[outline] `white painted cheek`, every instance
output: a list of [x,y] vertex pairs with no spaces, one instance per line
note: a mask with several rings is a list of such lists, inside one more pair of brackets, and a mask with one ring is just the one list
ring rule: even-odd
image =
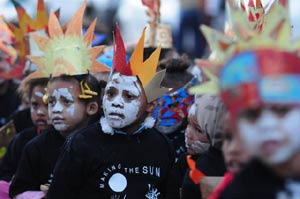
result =
[[257,128],[256,124],[249,123],[247,120],[241,119],[238,122],[238,130],[245,145],[246,150],[249,151],[250,154],[254,155],[258,153],[257,149],[259,149],[259,145],[261,144],[261,140],[259,138],[260,134]]
[[283,162],[289,159],[295,152],[299,151],[300,147],[300,109],[295,109],[290,111],[289,112],[285,117],[281,119],[280,124],[281,133],[283,134],[285,139],[287,139],[287,141],[282,147],[278,149],[272,158],[272,162],[279,163]]
[[66,109],[67,114],[71,117],[74,117],[75,115],[75,104],[72,104],[71,106]]
[[125,108],[126,106],[125,110],[125,114],[124,123],[126,123],[128,125],[133,123],[137,118],[138,113],[140,106],[140,101],[136,100],[134,100],[130,103],[126,103]]

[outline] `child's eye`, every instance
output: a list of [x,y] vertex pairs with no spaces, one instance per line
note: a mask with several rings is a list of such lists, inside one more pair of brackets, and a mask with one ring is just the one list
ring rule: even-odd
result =
[[38,107],[38,103],[36,102],[31,102],[31,106],[34,110],[35,109]]
[[49,98],[48,103],[50,106],[54,106],[56,102],[57,101],[51,98]]
[[107,96],[109,97],[113,97],[115,94],[115,92],[111,90],[108,90],[106,93]]
[[130,94],[127,94],[126,97],[127,99],[131,100],[135,98],[135,96]]
[[126,91],[123,93],[123,97],[127,100],[130,101],[135,99],[138,97],[130,92]]
[[72,104],[73,102],[73,101],[66,99],[63,100],[64,105],[66,105],[67,106]]

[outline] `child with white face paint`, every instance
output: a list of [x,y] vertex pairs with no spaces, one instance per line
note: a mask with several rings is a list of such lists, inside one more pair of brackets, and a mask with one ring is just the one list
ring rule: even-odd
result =
[[[221,73],[221,81],[222,95],[225,103],[229,110],[233,132],[238,138],[241,143],[254,159],[245,168],[241,173],[236,176],[230,186],[222,193],[221,198],[280,198],[280,193],[284,195],[288,192],[284,183],[300,176],[300,135],[299,131],[300,127],[299,123],[300,117],[300,105],[299,88],[294,86],[299,84],[300,70],[299,68],[300,62],[299,58],[290,53],[266,49],[246,52],[241,53],[229,61],[224,67]],[[235,80],[230,80],[233,76]]]
[[226,171],[226,169],[222,152],[222,134],[224,130],[224,123],[225,109],[224,105],[219,97],[215,95],[209,94],[203,94],[196,99],[196,117],[197,125],[205,136],[208,144],[207,150],[196,156],[187,155],[187,162],[189,167],[185,173],[182,185],[182,199],[195,198],[201,196],[201,193],[199,187],[201,183],[200,177],[204,175],[207,176],[223,176]]
[[[52,80],[50,82],[48,89],[48,106],[49,116],[55,129],[60,132],[62,136],[66,137],[70,134],[86,126],[89,121],[89,117],[97,113],[98,111],[98,99],[90,100],[89,101],[81,99],[78,96],[82,93],[79,80],[73,77],[67,76],[62,76],[60,77],[56,77]],[[93,81],[98,82],[93,77]],[[88,78],[91,79],[91,77]]]
[[[80,131],[73,136],[71,141],[67,143],[66,149],[57,165],[52,183],[47,196],[51,199],[70,198],[87,198],[91,199],[104,198],[129,198],[133,199],[148,198],[179,198],[178,191],[177,173],[174,169],[175,157],[174,149],[169,141],[165,136],[154,129],[155,120],[150,116],[156,105],[155,101],[158,97],[162,96],[168,89],[160,87],[161,82],[165,71],[155,73],[159,54],[159,49],[155,51],[148,61],[139,63],[143,58],[142,56],[144,32],[131,57],[130,65],[122,61],[123,55],[125,61],[125,54],[119,54],[120,46],[116,47],[114,64],[112,73],[107,83],[103,98],[103,109],[104,115],[97,124],[92,125]],[[120,34],[117,28],[116,33],[116,44],[124,43],[120,40]],[[139,71],[142,67],[144,71]]]
[[40,192],[40,185],[50,184],[53,176],[53,171],[61,149],[65,141],[70,134],[79,130],[87,126],[92,116],[98,114],[98,107],[99,97],[95,95],[87,99],[84,99],[82,89],[86,88],[80,85],[88,85],[91,93],[93,91],[99,93],[100,87],[97,80],[90,74],[74,76],[62,75],[61,76],[52,78],[49,82],[46,95],[42,96],[48,103],[49,116],[54,129],[45,132],[33,140],[25,147],[22,159],[15,177],[12,182],[10,189],[10,195],[20,197],[24,195],[28,196],[31,194],[38,196],[45,193]]

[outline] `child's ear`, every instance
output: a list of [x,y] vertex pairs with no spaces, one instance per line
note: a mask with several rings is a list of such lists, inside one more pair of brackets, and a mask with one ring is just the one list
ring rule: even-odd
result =
[[155,100],[147,104],[147,106],[146,111],[151,114],[155,111],[154,110],[158,104],[159,103]]
[[98,105],[98,103],[96,102],[89,102],[87,105],[86,111],[89,116],[93,115],[97,113],[99,108]]

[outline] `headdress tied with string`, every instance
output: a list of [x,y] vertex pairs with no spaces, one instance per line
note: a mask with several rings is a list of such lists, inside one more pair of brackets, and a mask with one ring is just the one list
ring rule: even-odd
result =
[[168,91],[168,89],[160,86],[161,83],[165,74],[165,70],[156,73],[156,70],[158,63],[161,47],[158,47],[151,55],[148,59],[144,61],[143,54],[144,49],[144,45],[145,29],[143,31],[141,37],[136,46],[131,56],[130,61],[126,64],[126,55],[125,46],[118,26],[116,26],[114,54],[112,72],[115,71],[119,72],[121,75],[130,76],[137,76],[141,83],[146,95],[147,101],[150,102],[158,98]]

